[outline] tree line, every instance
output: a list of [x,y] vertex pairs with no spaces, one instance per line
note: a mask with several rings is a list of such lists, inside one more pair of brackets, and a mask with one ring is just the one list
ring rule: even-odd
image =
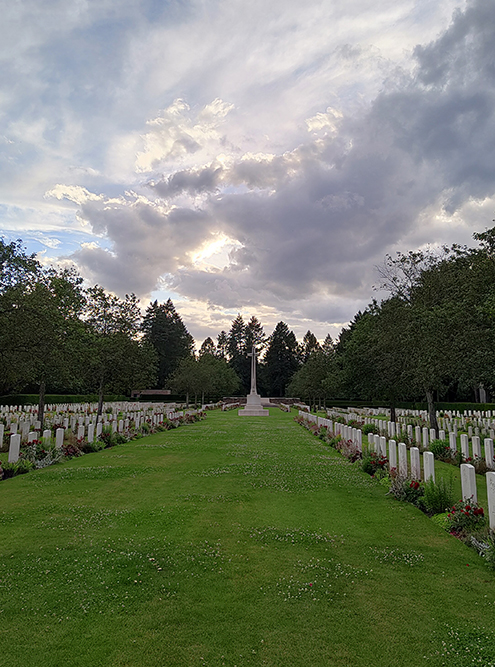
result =
[[134,293],[120,298],[98,286],[86,287],[80,275],[73,269],[44,268],[34,254],[27,254],[21,240],[8,243],[0,238],[0,395],[22,391],[39,393],[38,415],[43,420],[45,393],[97,393],[100,413],[106,393],[130,394],[132,389],[170,388],[176,393],[188,397],[215,400],[225,395],[248,393],[250,384],[250,361],[248,356],[253,346],[264,355],[259,374],[259,388],[265,394],[283,396],[293,374],[320,345],[309,330],[301,345],[285,323],[280,322],[268,338],[256,316],[245,322],[239,313],[228,332],[222,331],[214,342],[211,337],[205,340],[196,355],[194,341],[170,299],[165,303],[152,302],[143,313]]
[[388,291],[389,296],[380,302],[373,300],[363,312],[358,312],[350,324],[342,330],[331,355],[315,354],[294,376],[288,388],[289,393],[303,396],[312,401],[328,398],[370,401],[379,400],[391,407],[393,419],[396,404],[405,401],[422,401],[427,402],[431,426],[437,428],[435,402],[442,399],[448,401],[480,399],[480,391],[493,393],[495,388],[495,228],[474,235],[480,246],[476,248],[454,245],[434,251],[414,251],[387,256],[379,271],[381,279],[380,287]]
[[494,392],[495,244],[495,228],[473,235],[480,245],[476,248],[455,245],[434,251],[413,251],[386,257],[380,270],[381,285],[390,295],[381,301],[373,300],[364,311],[358,313],[334,342],[328,334],[322,345],[309,330],[300,343],[285,321],[279,322],[269,337],[255,315],[246,322],[239,313],[228,330],[204,341],[196,355],[194,341],[170,299],[165,303],[152,302],[143,313],[134,294],[120,298],[97,286],[87,288],[75,270],[43,268],[34,255],[27,255],[20,241],[6,243],[0,239],[0,394],[36,389],[40,396],[39,413],[43,413],[45,391],[78,393],[97,392],[101,408],[104,392],[129,394],[131,389],[168,388],[188,398],[215,400],[223,396],[250,392],[250,352],[254,346],[259,353],[258,389],[262,395],[299,397],[313,403],[332,399],[382,401],[393,410],[399,402],[425,400],[435,427],[435,400],[471,400],[480,389]]

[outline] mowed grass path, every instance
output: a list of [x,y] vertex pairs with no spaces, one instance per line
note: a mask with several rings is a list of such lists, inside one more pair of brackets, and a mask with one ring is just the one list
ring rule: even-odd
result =
[[0,483],[0,665],[30,667],[94,666],[117,667],[257,665],[284,666],[393,666],[490,664],[495,661],[495,578],[475,553],[445,533],[415,508],[385,496],[386,490],[292,421],[293,416],[273,410],[267,418],[239,418],[236,413],[209,413],[206,420]]

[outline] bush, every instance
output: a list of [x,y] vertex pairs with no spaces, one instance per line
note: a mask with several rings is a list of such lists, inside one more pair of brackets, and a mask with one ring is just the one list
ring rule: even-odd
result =
[[34,464],[30,461],[26,459],[19,459],[16,463],[8,462],[4,463],[0,469],[4,468],[3,469],[3,479],[11,478],[17,475],[24,474],[28,472],[34,468]]
[[464,501],[461,500],[452,507],[448,514],[448,526],[449,532],[458,535],[467,532],[471,532],[480,528],[485,524],[484,509],[470,500]]
[[86,442],[88,441],[83,442],[81,448],[80,448],[83,453],[92,453],[97,452],[103,449],[104,446],[102,442],[95,440],[92,442]]
[[336,449],[340,449],[340,443],[342,439],[341,435],[339,434],[328,439],[327,442],[329,446]]
[[62,447],[62,451],[64,456],[68,458],[78,457],[82,455],[83,454],[79,448],[75,445],[70,443],[65,443]]
[[429,449],[433,454],[435,459],[442,460],[442,461],[451,462],[453,458],[453,453],[447,441],[437,439],[433,439],[430,444]]
[[370,424],[367,424],[363,426],[362,431],[363,435],[369,435],[367,434],[373,433],[377,430],[376,427]]
[[372,452],[364,456],[362,462],[361,467],[363,471],[373,476],[380,474],[383,476],[383,473],[386,472],[386,468],[388,464],[388,459],[385,457],[376,453],[377,452]]
[[454,482],[452,474],[446,482],[442,477],[438,483],[430,479],[424,484],[424,494],[418,506],[426,513],[430,515],[445,513],[452,505],[454,500]]
[[424,486],[418,481],[399,474],[395,468],[390,474],[390,478],[391,482],[389,490],[389,494],[393,495],[398,500],[411,503],[417,506],[424,493]]

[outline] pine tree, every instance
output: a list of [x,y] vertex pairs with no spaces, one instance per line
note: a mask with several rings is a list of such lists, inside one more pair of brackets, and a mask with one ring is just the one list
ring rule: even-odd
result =
[[269,391],[269,396],[284,396],[286,387],[299,366],[298,344],[294,333],[290,331],[286,323],[279,322],[269,339],[268,346],[265,356],[264,361],[263,375]]
[[182,359],[189,357],[193,354],[194,346],[194,339],[188,332],[180,316],[175,309],[172,300],[168,299],[165,304],[160,304],[156,301],[150,304],[143,319],[142,328],[145,341],[154,347],[158,356],[158,373],[157,388],[164,388],[167,379],[175,370]]
[[317,352],[321,352],[322,348],[315,336],[309,329],[303,339],[303,361],[307,362],[312,353]]
[[207,354],[214,356],[216,356],[216,346],[214,342],[211,337],[207,337],[203,342],[200,348],[198,355],[200,358]]
[[217,358],[227,359],[228,353],[228,337],[226,332],[223,329],[217,337],[216,354]]

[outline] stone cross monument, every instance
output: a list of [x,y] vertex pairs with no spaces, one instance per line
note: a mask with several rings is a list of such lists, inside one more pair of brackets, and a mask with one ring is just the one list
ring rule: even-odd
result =
[[255,347],[253,345],[251,354],[247,355],[251,357],[251,387],[249,395],[247,397],[246,407],[238,411],[238,416],[269,416],[269,410],[263,408],[261,402],[261,398],[257,392],[256,383],[256,360],[257,356]]

